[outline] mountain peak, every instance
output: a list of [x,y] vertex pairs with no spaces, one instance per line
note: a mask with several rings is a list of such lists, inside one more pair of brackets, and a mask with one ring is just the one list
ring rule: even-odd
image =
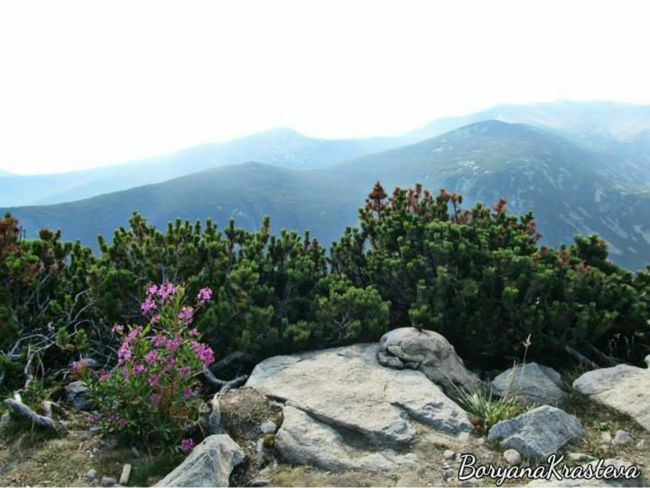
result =
[[[262,132],[256,135],[269,137],[286,138],[299,138],[303,139],[307,137],[294,129],[286,126],[278,126]],[[252,136],[255,137],[255,135]]]
[[484,134],[492,136],[503,135],[518,135],[522,136],[534,134],[539,134],[540,130],[530,125],[519,123],[513,123],[495,119],[478,121],[459,128],[439,137],[474,136]]

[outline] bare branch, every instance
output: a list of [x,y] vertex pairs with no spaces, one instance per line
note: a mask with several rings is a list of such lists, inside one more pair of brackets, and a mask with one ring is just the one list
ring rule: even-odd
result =
[[204,368],[202,372],[203,376],[207,383],[219,389],[223,392],[227,391],[232,388],[239,386],[245,382],[248,378],[248,375],[240,376],[234,379],[229,381],[220,379],[214,376],[214,375],[208,368]]
[[29,420],[33,424],[42,427],[50,429],[58,430],[60,426],[57,422],[50,417],[41,415],[33,411],[33,410],[23,403],[14,399],[8,398],[3,403],[15,413]]
[[600,367],[599,365],[586,357],[574,349],[567,345],[565,345],[564,348],[565,352],[571,356],[574,359],[580,363],[585,365],[593,369],[599,369]]

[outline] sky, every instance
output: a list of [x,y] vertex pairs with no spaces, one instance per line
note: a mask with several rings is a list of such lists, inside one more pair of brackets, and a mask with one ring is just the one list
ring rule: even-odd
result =
[[463,114],[503,103],[528,103],[561,99],[618,101],[650,104],[650,65],[648,61],[650,1],[517,0],[383,1],[379,0],[147,1],[38,1],[0,2],[0,168],[19,174],[51,173],[125,162],[207,142],[220,141],[279,126],[288,126],[310,136],[332,138],[398,134],[417,128],[438,117]]

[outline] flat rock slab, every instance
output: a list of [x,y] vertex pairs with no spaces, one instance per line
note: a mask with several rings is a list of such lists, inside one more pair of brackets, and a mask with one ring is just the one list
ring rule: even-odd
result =
[[595,370],[584,374],[574,381],[573,388],[595,400],[630,416],[646,429],[650,431],[650,370],[628,365],[619,365],[614,367]]
[[561,375],[553,369],[533,362],[534,363],[519,364],[512,368],[505,370],[495,378],[491,383],[492,388],[501,396],[509,395],[516,397],[527,404],[558,404],[566,395],[559,386],[561,379]]
[[544,460],[551,454],[555,453],[563,446],[571,440],[579,438],[583,433],[582,425],[577,418],[555,407],[545,405],[536,408],[517,417],[500,422],[493,426],[488,433],[488,440],[495,441],[500,441],[500,446],[505,449],[515,449],[523,455],[536,460]]
[[281,428],[277,433],[275,439],[275,445],[285,460],[291,463],[302,465],[312,465],[330,471],[357,471],[374,472],[389,471],[404,467],[414,467],[418,464],[414,454],[397,454],[392,450],[371,451],[364,448],[363,441],[359,443],[359,447],[354,447],[357,443],[353,433],[348,433],[347,439],[345,434],[311,417],[306,413],[296,408],[288,406],[283,410],[284,420]]
[[412,422],[416,421],[453,437],[467,438],[472,427],[465,411],[445,395],[442,390],[419,371],[389,369],[380,365],[376,358],[378,348],[377,344],[363,344],[295,355],[272,357],[257,365],[248,381],[246,386],[254,387],[267,394],[307,413],[313,418],[334,428],[343,429],[360,434],[374,447],[389,447],[404,444],[413,440],[416,434]]
[[227,434],[209,435],[199,444],[195,447],[185,460],[156,485],[160,487],[229,487],[229,478],[234,468],[244,460],[245,455],[242,449]]

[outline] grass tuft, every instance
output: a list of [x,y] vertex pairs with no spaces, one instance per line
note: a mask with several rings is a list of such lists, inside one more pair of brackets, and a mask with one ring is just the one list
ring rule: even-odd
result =
[[465,410],[470,414],[470,418],[478,434],[483,435],[487,433],[491,427],[501,421],[509,419],[525,413],[529,408],[517,402],[516,398],[507,396],[501,397],[497,397],[490,391],[486,391],[482,390],[474,393],[459,389],[455,397],[456,402]]

